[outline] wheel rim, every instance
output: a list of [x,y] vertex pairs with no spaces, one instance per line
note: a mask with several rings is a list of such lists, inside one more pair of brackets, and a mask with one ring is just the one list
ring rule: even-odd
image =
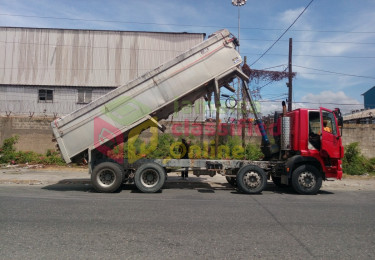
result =
[[251,189],[257,188],[262,182],[262,177],[259,173],[255,172],[251,171],[253,172],[247,172],[244,176],[243,180],[246,185],[247,186]]
[[303,172],[299,175],[298,180],[299,185],[305,189],[309,189],[313,188],[316,184],[316,178],[314,174],[310,172]]
[[103,169],[105,170],[100,171],[98,175],[97,176],[97,181],[101,186],[106,187],[110,186],[114,183],[116,179],[116,175],[114,171],[107,169]]
[[160,178],[158,172],[152,169],[148,169],[144,171],[143,171],[141,175],[141,183],[146,187],[151,188],[149,187],[154,187],[158,183]]

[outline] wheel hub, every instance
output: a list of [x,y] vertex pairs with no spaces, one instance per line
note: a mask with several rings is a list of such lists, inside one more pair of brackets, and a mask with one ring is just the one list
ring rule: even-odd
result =
[[154,178],[152,174],[148,174],[146,177],[146,178],[148,182],[152,182]]
[[302,172],[298,178],[298,182],[300,183],[300,185],[306,188],[311,188],[315,185],[316,181],[315,176],[310,172]]
[[100,183],[104,186],[106,186],[110,185],[114,182],[116,177],[115,178],[115,173],[109,170],[104,170],[98,174],[98,178],[99,182]]
[[245,174],[244,178],[244,182],[248,187],[253,188],[258,187],[261,183],[261,177],[258,173],[254,172],[249,172]]
[[157,184],[159,179],[159,175],[155,171],[151,170],[144,172],[141,177],[141,181],[143,184],[144,185],[148,187],[151,187]]

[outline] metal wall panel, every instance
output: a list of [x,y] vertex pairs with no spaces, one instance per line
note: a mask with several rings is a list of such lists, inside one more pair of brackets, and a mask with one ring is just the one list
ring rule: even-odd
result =
[[[37,88],[33,86],[0,86],[0,115],[4,115],[8,114],[12,115],[37,116],[43,115],[50,116],[61,117],[86,105],[78,103],[78,89],[76,88],[60,87],[48,86]],[[38,89],[46,89],[53,90],[53,102],[40,102],[38,99]],[[92,101],[102,96],[111,90],[108,88],[92,88]]]
[[0,27],[0,74],[1,84],[14,85],[84,86],[97,87],[113,87],[122,85],[184,52],[204,40],[204,34],[171,33],[135,32],[80,30],[18,28]]
[[[186,51],[204,40],[204,34],[137,32],[111,31],[52,29],[24,28],[0,27],[0,101],[0,115],[10,114],[15,115],[27,115],[31,114],[40,115],[59,116],[69,114],[83,105],[77,103],[78,94],[77,87],[99,88],[93,94],[92,100],[99,98],[98,93],[103,95],[115,87],[125,84]],[[38,103],[38,92],[40,88],[54,89],[54,103]],[[174,120],[196,119],[199,115],[198,121],[204,120],[204,113],[196,115],[183,114],[175,115]]]

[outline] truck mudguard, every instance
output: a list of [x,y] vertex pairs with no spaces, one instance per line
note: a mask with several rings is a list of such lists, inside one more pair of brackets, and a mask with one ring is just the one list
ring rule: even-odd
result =
[[[321,164],[316,158],[312,157],[305,157],[300,155],[296,155],[289,158],[288,159],[285,165],[288,178],[291,178],[293,170],[299,166],[305,164],[309,164],[314,166],[322,173],[323,173],[322,169]],[[325,178],[324,174],[322,177]]]

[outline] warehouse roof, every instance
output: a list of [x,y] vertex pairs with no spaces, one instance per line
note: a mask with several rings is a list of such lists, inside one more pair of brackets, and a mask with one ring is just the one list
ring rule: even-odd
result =
[[84,29],[56,28],[51,28],[45,27],[47,28],[27,27],[22,27],[4,26],[0,26],[0,30],[1,28],[18,29],[37,30],[52,30],[71,31],[79,31],[86,32],[90,31],[95,32],[110,32],[121,33],[125,32],[136,33],[146,33],[165,34],[183,34],[200,35],[206,36],[206,33],[202,33],[182,32],[175,32],[149,31],[145,31],[117,30],[112,30],[92,29]]

